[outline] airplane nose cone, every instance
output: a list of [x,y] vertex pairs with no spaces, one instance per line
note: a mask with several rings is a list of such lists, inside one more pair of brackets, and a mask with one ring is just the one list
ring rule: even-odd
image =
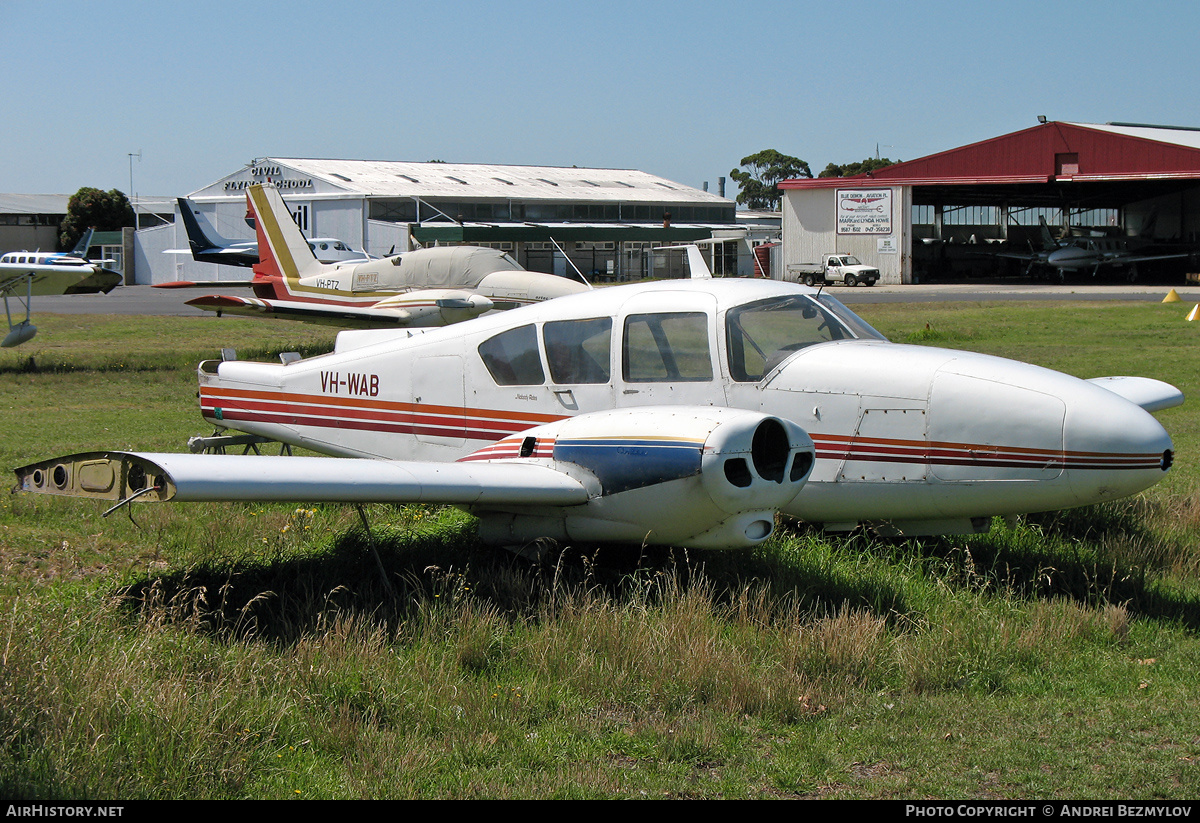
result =
[[977,357],[943,368],[934,382],[934,410],[930,413],[931,440],[968,442],[971,459],[955,465],[935,466],[934,473],[945,480],[968,480],[979,466],[989,464],[994,479],[1042,481],[1039,506],[1046,509],[1087,505],[1128,496],[1144,490],[1163,479],[1173,460],[1173,443],[1164,428],[1148,411],[1099,385],[1038,367],[994,358]]
[[1142,491],[1163,479],[1173,463],[1173,443],[1165,429],[1152,415],[1133,403],[1102,388],[1068,405],[1064,426],[1064,466],[1074,493],[1086,504],[1127,496]]
[[553,276],[539,284],[539,291],[544,291],[546,299],[584,292],[590,290],[586,284],[560,276]]
[[1090,261],[1094,259],[1095,255],[1084,249],[1073,247],[1066,247],[1061,249],[1056,250],[1048,255],[1047,260],[1048,265],[1055,267],[1057,266],[1066,267]]

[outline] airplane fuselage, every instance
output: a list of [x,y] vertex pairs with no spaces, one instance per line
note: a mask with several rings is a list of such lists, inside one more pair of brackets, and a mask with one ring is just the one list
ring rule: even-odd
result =
[[32,265],[36,266],[45,265],[80,266],[90,265],[89,261],[79,256],[61,252],[49,253],[43,252],[15,251],[3,254],[0,258],[0,265],[17,265],[21,266]]
[[[320,267],[320,273],[304,276],[286,276],[258,266],[252,286],[256,299],[273,302],[273,310],[317,308],[327,311],[369,309],[372,315],[366,319],[383,320],[392,314],[407,327],[443,326],[472,318],[494,309],[509,309],[587,290],[584,285],[559,276],[523,270],[510,258],[487,249],[459,247],[411,251],[391,257],[362,262],[350,262]],[[470,262],[472,255],[489,257],[490,265],[473,271]],[[341,322],[343,318],[331,316],[330,322]]]
[[1127,242],[1119,239],[1105,238],[1090,238],[1076,241],[1052,252],[1047,259],[1048,265],[1061,270],[1077,270],[1091,268],[1103,263],[1119,264],[1123,256],[1128,256],[1129,252]]
[[838,530],[862,522],[887,523],[903,533],[961,532],[981,528],[990,516],[1079,506],[1133,494],[1163,479],[1171,461],[1171,441],[1162,426],[1141,407],[1093,383],[1031,365],[985,355],[890,343],[835,300],[806,287],[770,281],[734,280],[666,283],[604,289],[428,331],[343,332],[334,353],[281,365],[232,361],[200,364],[201,413],[212,423],[337,456],[432,461],[505,459],[518,456],[522,431],[586,412],[652,406],[727,406],[778,416],[803,427],[816,445],[817,461],[810,478],[784,512]]

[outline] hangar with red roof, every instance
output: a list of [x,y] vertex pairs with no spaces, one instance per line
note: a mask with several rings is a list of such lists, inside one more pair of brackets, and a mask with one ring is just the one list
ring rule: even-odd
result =
[[[1200,244],[1200,129],[1125,123],[1092,124],[1048,121],[1027,129],[850,177],[799,179],[782,182],[782,245],[779,263],[782,271],[819,261],[824,254],[850,254],[880,269],[882,283],[912,283],[926,280],[1036,273],[1028,261],[1051,235],[1058,244],[1065,237],[1130,238],[1145,244]],[[1187,265],[1171,258],[1179,272]]]

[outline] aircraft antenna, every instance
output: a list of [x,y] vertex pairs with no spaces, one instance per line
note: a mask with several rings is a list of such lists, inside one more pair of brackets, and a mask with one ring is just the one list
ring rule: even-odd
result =
[[583,274],[573,262],[556,240],[552,236],[550,240],[558,250],[564,257],[569,265],[576,271],[581,281],[591,289],[593,287]]

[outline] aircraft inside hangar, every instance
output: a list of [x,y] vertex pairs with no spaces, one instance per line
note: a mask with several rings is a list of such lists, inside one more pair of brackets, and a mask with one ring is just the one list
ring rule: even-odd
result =
[[1200,265],[1200,129],[1125,123],[1089,124],[1039,120],[1036,126],[851,177],[783,181],[781,268],[802,265],[830,253],[851,254],[880,269],[883,283],[907,283],[998,276],[1028,276],[1055,281],[1090,279],[1127,282],[1149,275],[1181,281]]

